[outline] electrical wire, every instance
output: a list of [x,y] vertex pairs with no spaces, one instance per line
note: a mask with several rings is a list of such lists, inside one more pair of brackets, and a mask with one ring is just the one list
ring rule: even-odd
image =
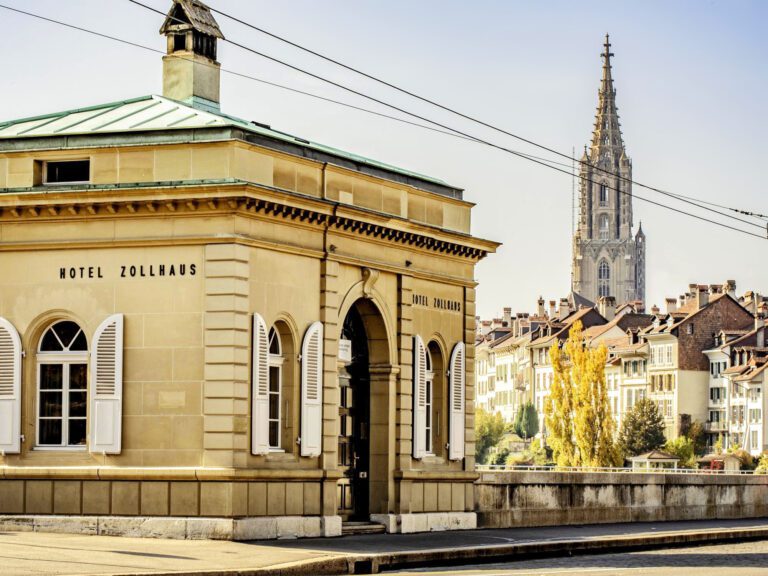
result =
[[[427,125],[352,104],[274,82],[233,70],[198,61],[198,64],[211,68],[217,68],[225,73],[264,84],[276,88],[359,111],[441,134],[472,142],[478,142],[473,138],[463,136]],[[121,43],[160,55],[169,55],[161,50],[152,47],[60,21],[37,14],[0,4],[0,8],[6,9],[15,12],[96,36]],[[518,151],[518,153],[526,157],[556,164],[566,165],[552,160]],[[187,61],[194,61],[177,54],[170,54],[170,56]],[[0,121],[0,126],[7,124]]]
[[[469,134],[418,114],[412,112],[334,81],[232,40],[226,39],[224,41],[239,48],[341,89],[397,111],[486,145],[511,153],[559,171],[564,172],[549,164],[534,160],[517,152]],[[638,185],[705,210],[764,230],[762,225],[706,207],[673,194],[655,188]],[[184,24],[188,23],[136,0],[127,0],[130,2],[145,9]],[[656,204],[702,220],[714,223],[715,221],[667,206],[636,195],[634,197]],[[568,156],[510,133],[508,134],[521,140],[570,159]],[[610,189],[625,194],[629,193],[618,188],[600,183]],[[717,224],[735,230],[746,231],[717,222]],[[591,179],[582,177],[582,179],[594,184],[599,184]],[[762,239],[763,235],[751,234]],[[445,108],[450,111],[459,114],[451,109]],[[628,180],[620,176],[618,177],[623,180]]]
[[[294,65],[282,60],[229,39],[223,40],[239,48],[338,88],[410,116],[485,144],[507,151],[508,149],[501,147],[457,129],[451,127],[364,93]],[[648,189],[718,215],[756,227],[762,230],[765,226],[702,205],[677,195],[637,183],[638,186]],[[420,97],[404,90],[404,92],[451,112],[465,117],[555,154],[571,159],[571,157],[557,151],[466,116],[451,109]],[[145,9],[184,24],[189,23],[136,0],[127,0],[130,2]],[[592,165],[586,164],[598,170],[612,175],[620,180],[630,182],[634,181]],[[608,188],[619,191],[616,187],[606,186]],[[587,180],[592,183],[599,184],[591,180]],[[381,81],[389,86],[395,86]],[[356,69],[349,68],[357,73]],[[367,76],[364,72],[358,72]],[[583,161],[578,161],[583,165]]]
[[[396,85],[388,81],[368,73],[274,33],[213,7],[209,6],[211,11],[224,17],[328,62],[423,102],[480,125],[567,159],[572,159],[569,155],[469,115]],[[581,166],[589,166],[603,173],[652,191],[686,201],[699,202],[742,214],[758,218],[768,219],[768,216],[731,207],[717,204],[682,195],[669,192],[638,182],[606,169],[591,164],[579,159],[575,159]],[[762,225],[738,219],[741,221],[762,228]],[[707,209],[703,206],[694,204],[700,208]],[[130,1],[138,4],[135,0]]]
[[[393,106],[369,96],[359,93],[363,97],[376,101],[382,104],[450,131],[449,135],[473,141],[511,154],[573,177],[572,171],[558,168],[552,160],[537,157],[501,146],[470,135]],[[43,16],[0,4],[0,8],[5,9],[107,39],[164,55],[162,51],[133,42]],[[763,236],[695,214],[645,198],[611,186],[605,187],[622,194],[631,196],[645,202],[695,219],[765,240]],[[434,130],[434,128],[358,107],[266,81],[240,73],[230,71],[230,73],[260,82],[339,104],[424,128]],[[134,3],[165,16],[165,14],[133,0],[128,0]],[[310,75],[315,75],[292,66],[288,66]],[[593,180],[582,177],[583,180],[596,184]],[[344,90],[356,92],[351,89],[339,85]],[[269,56],[264,56],[277,62],[282,62]],[[315,76],[321,80],[334,83],[321,77]],[[244,46],[244,49],[261,54]]]

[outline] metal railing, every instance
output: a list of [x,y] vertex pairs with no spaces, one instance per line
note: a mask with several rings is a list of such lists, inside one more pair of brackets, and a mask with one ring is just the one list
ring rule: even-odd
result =
[[754,471],[748,470],[740,470],[736,471],[728,470],[695,469],[681,468],[639,468],[617,467],[564,467],[540,465],[476,465],[476,471],[481,472],[540,472],[559,473],[563,472],[580,473],[616,473],[631,474],[635,473],[698,475],[751,475]]

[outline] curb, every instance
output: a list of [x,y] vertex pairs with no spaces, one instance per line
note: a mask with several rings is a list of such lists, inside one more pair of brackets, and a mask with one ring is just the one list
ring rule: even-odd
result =
[[[708,544],[768,540],[768,527],[724,530],[718,529],[633,536],[619,536],[588,540],[566,540],[493,545],[469,548],[433,549],[406,552],[341,555],[262,568],[214,571],[184,572],[193,576],[330,576],[353,574],[376,574],[383,571],[430,566],[444,566],[498,562],[533,558],[612,553],[688,546],[692,544]],[[180,572],[151,572],[152,576],[178,576]],[[145,573],[120,573],[120,576],[147,576]]]

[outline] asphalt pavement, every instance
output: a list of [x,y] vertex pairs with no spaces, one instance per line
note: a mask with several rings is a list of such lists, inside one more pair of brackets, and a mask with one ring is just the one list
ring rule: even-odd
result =
[[[467,531],[404,535],[372,535],[322,539],[249,542],[159,540],[21,532],[0,532],[0,572],[3,576],[54,575],[113,575],[176,574],[260,576],[366,573],[380,569],[391,570],[418,567],[450,566],[460,563],[469,568],[441,568],[445,574],[506,574],[503,562],[518,559],[534,563],[531,574],[586,570],[613,573],[619,567],[584,564],[591,561],[586,555],[672,546],[682,547],[697,543],[727,542],[731,546],[759,539],[768,540],[768,519],[628,524]],[[744,569],[757,568],[757,562],[762,561],[763,573],[768,573],[768,560],[760,553],[749,553],[755,564]],[[518,574],[522,564],[514,563],[512,574]],[[675,556],[669,556],[667,563],[677,561]],[[719,573],[724,575],[722,559]]]
[[625,553],[527,560],[495,564],[472,565],[453,568],[424,568],[387,573],[393,576],[475,576],[536,576],[570,574],[577,576],[637,575],[648,576],[689,576],[693,573],[702,576],[710,575],[721,576],[765,576],[768,572],[768,541],[702,546]]

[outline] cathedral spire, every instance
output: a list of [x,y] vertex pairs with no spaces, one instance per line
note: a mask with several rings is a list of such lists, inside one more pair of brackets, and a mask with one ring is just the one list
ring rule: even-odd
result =
[[611,152],[617,161],[624,152],[624,147],[615,99],[616,92],[613,84],[611,58],[614,54],[610,50],[611,46],[609,35],[606,34],[602,57],[603,61],[601,85],[599,91],[599,98],[590,152],[591,160],[596,162],[606,156],[605,152]]
[[602,55],[602,76],[599,92],[599,98],[591,144],[585,150],[580,169],[579,212],[578,226],[573,238],[572,289],[595,303],[599,297],[614,297],[619,303],[645,299],[645,235],[641,228],[633,236],[632,177],[632,163],[625,151],[618,115],[612,74],[610,37],[606,34]]

